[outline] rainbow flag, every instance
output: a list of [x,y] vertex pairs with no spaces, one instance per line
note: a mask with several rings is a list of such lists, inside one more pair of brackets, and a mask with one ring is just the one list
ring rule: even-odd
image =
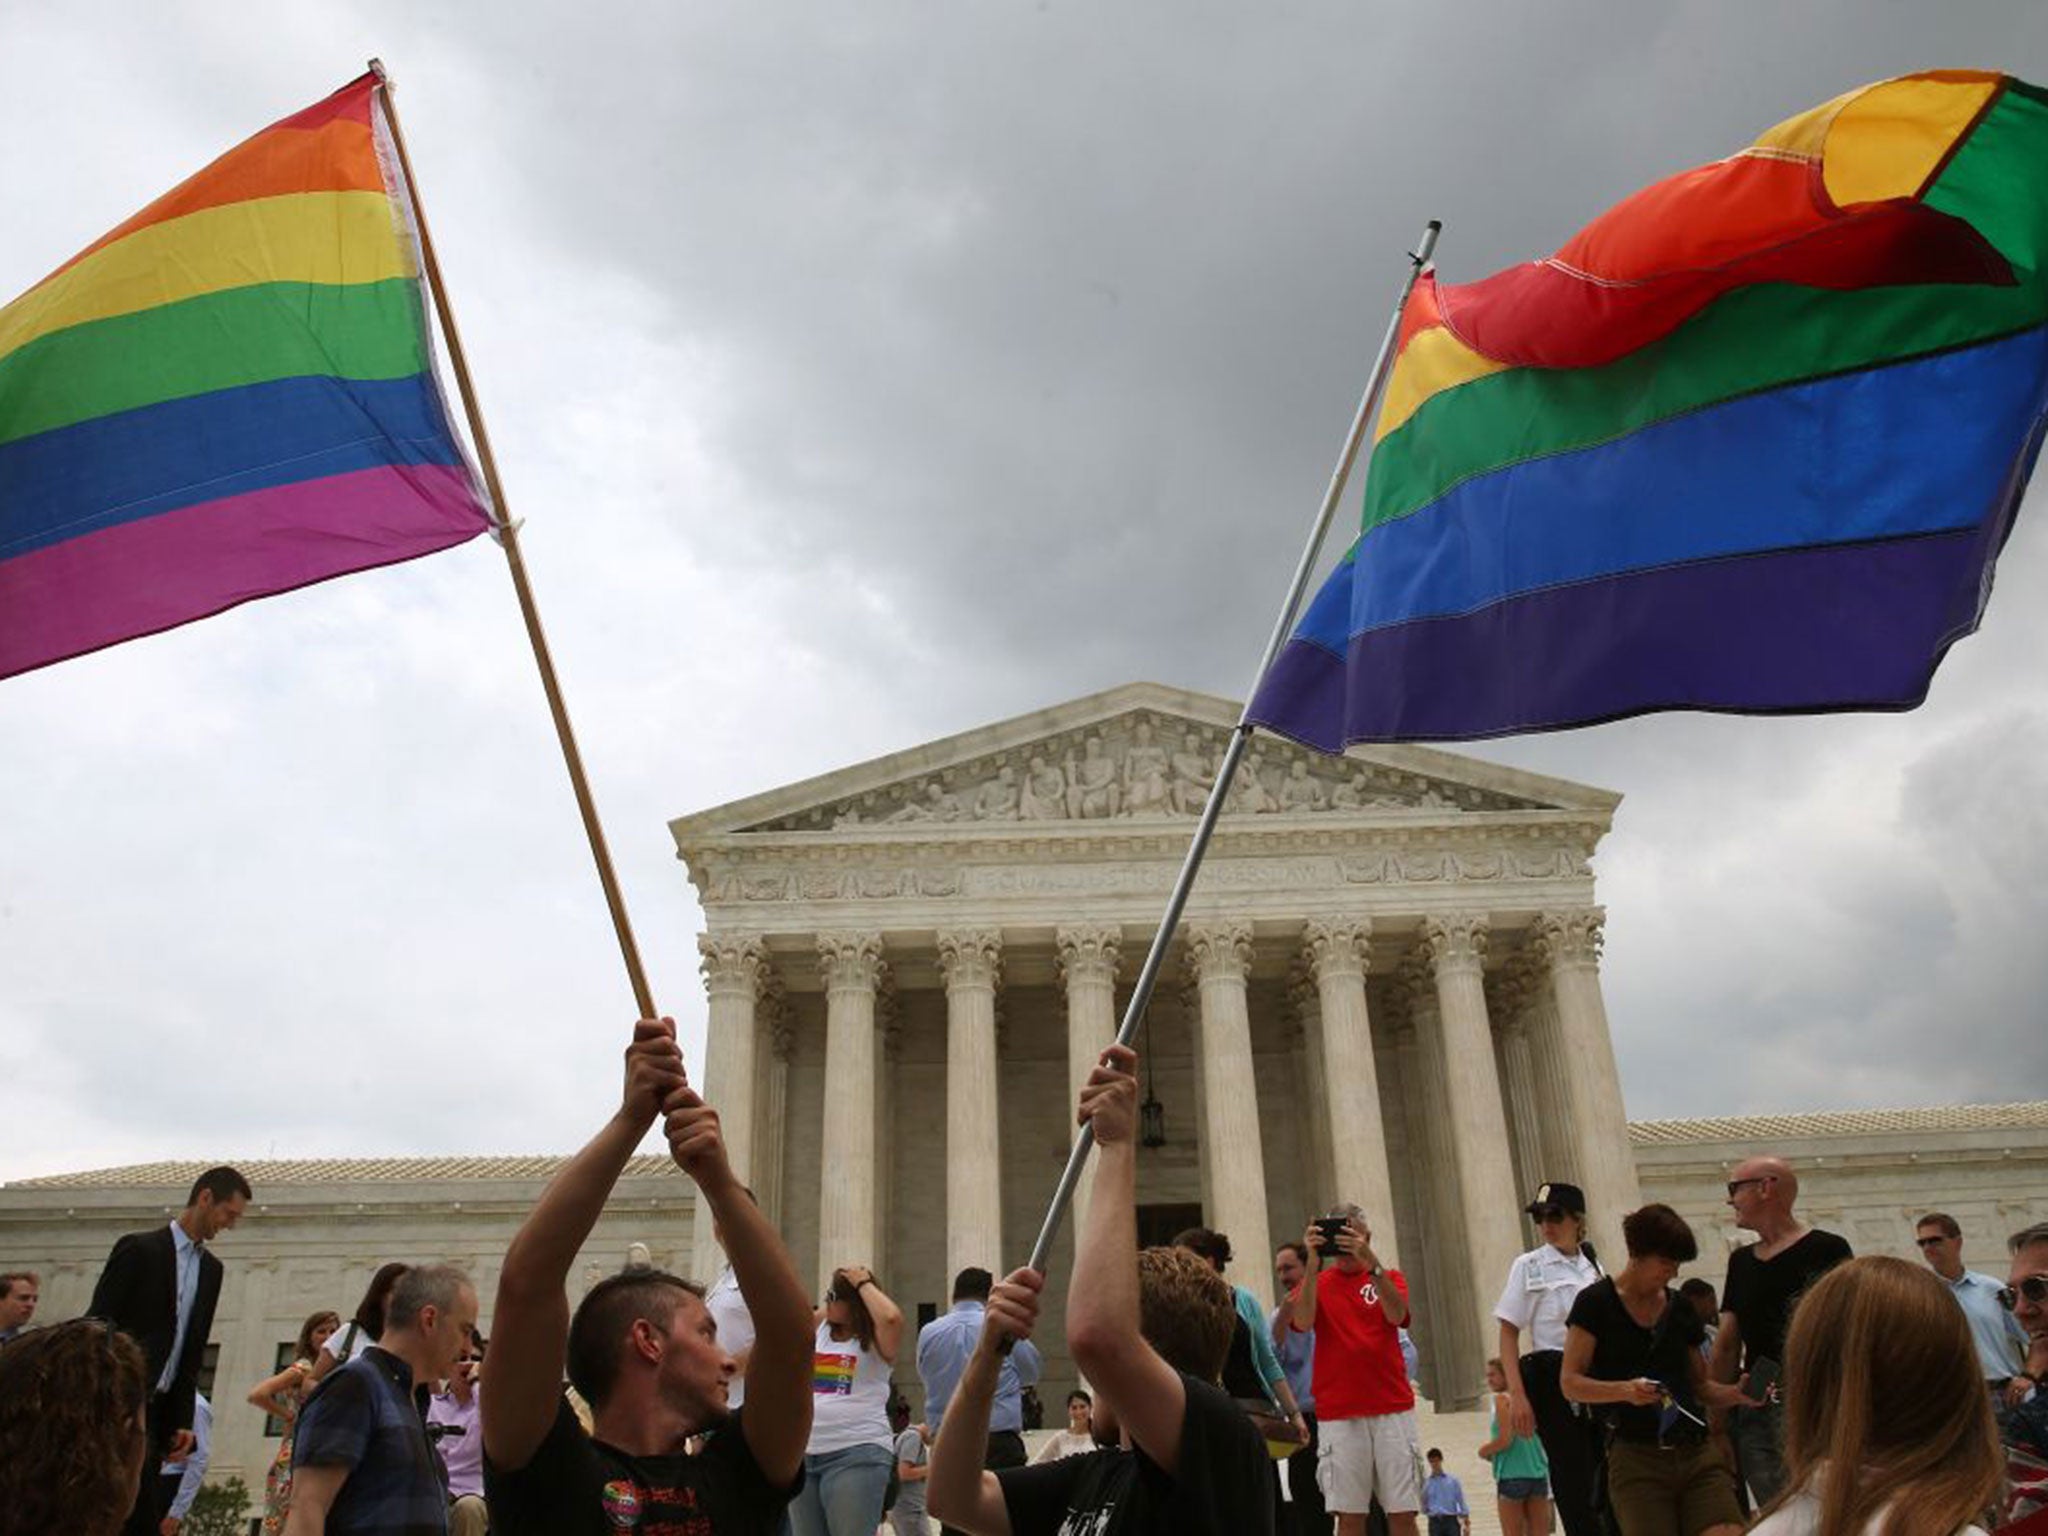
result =
[[1359,741],[1468,739],[1579,725],[1667,708],[1759,713],[1913,708],[1950,645],[1975,628],[2048,420],[2048,93],[2004,75],[1943,70],[1855,90],[1770,130],[1741,153],[1649,187],[1604,213],[1555,256],[1461,286],[1423,278],[1404,315],[1372,448],[1360,533],[1258,688],[1249,713],[1255,723],[1329,752]]
[[450,425],[429,342],[414,223],[372,74],[254,136],[102,238],[0,312],[0,676],[12,675],[341,574],[413,558],[471,539],[491,524],[486,495]]

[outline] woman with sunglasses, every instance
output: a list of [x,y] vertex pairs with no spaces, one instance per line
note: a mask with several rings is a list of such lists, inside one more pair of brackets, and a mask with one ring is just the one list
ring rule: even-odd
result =
[[1966,1317],[1940,1280],[1918,1264],[1877,1255],[1840,1264],[1806,1291],[1792,1317],[1784,1364],[1786,1490],[1766,1510],[1751,1536],[1984,1536],[1975,1518],[1998,1498],[2006,1469]]
[[889,1478],[896,1465],[895,1440],[887,1415],[891,1372],[903,1331],[903,1315],[865,1266],[852,1265],[837,1269],[816,1318],[812,1428],[804,1459],[805,1485],[788,1509],[795,1536],[872,1536],[884,1514]]
[[1499,1366],[1504,1384],[1506,1414],[1497,1430],[1512,1442],[1531,1435],[1539,1436],[1548,1464],[1556,1510],[1567,1536],[1599,1536],[1601,1529],[1593,1508],[1592,1495],[1598,1448],[1589,1422],[1566,1401],[1559,1385],[1568,1316],[1579,1293],[1602,1275],[1586,1237],[1585,1196],[1577,1186],[1560,1181],[1541,1184],[1526,1209],[1543,1239],[1541,1246],[1515,1259],[1494,1312],[1499,1324]]

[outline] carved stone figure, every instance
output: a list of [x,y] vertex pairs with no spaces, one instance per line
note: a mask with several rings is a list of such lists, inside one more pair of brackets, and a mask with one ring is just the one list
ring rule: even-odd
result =
[[1091,735],[1086,738],[1083,757],[1078,762],[1069,754],[1066,765],[1068,784],[1066,798],[1068,815],[1073,819],[1102,819],[1116,816],[1119,809],[1121,794],[1117,781],[1117,767],[1115,761],[1109,757],[1099,736]]
[[1367,775],[1361,771],[1353,774],[1349,780],[1331,791],[1330,802],[1333,807],[1340,809],[1362,809],[1370,803]]
[[1171,764],[1173,777],[1169,793],[1171,807],[1177,814],[1198,815],[1207,799],[1216,767],[1203,747],[1199,733],[1190,731],[1185,734],[1183,750],[1172,755]]
[[1262,766],[1262,754],[1255,752],[1247,758],[1241,759],[1234,775],[1229,798],[1229,808],[1238,812],[1252,814],[1271,812],[1278,809],[1278,803],[1264,785],[1258,769]]
[[1021,797],[1015,769],[1005,764],[1000,770],[996,778],[985,783],[975,797],[972,814],[976,820],[1013,820],[1018,818]]
[[890,823],[902,823],[932,821],[949,822],[960,820],[966,813],[957,795],[945,790],[938,780],[931,780],[925,784],[925,797],[922,801],[912,800],[885,819]]
[[1150,723],[1142,721],[1135,727],[1132,744],[1127,749],[1122,772],[1122,813],[1127,816],[1158,814],[1169,809],[1171,788],[1169,754],[1154,742]]
[[1279,805],[1283,812],[1319,812],[1327,809],[1329,801],[1328,793],[1323,785],[1309,774],[1307,762],[1297,758],[1292,764],[1280,790]]
[[1048,764],[1042,756],[1033,756],[1026,773],[1020,800],[1019,815],[1022,820],[1058,820],[1066,817],[1066,777],[1058,767]]

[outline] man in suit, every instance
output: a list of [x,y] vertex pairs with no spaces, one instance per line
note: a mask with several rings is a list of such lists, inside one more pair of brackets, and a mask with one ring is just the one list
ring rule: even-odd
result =
[[[222,1281],[222,1264],[204,1245],[237,1223],[253,1193],[245,1178],[232,1167],[216,1167],[202,1174],[194,1184],[184,1210],[168,1225],[118,1238],[95,1289],[88,1312],[127,1332],[144,1351],[150,1390],[147,1412],[149,1466],[180,1460],[193,1451],[197,1379]],[[123,1536],[157,1536],[161,1514],[156,1478],[144,1478]]]

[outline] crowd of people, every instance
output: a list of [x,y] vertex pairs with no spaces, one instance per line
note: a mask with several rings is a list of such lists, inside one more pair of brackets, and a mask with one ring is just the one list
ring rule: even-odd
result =
[[[1074,1113],[1094,1131],[1097,1164],[1065,1291],[1065,1344],[1086,1386],[1066,1399],[1066,1426],[1029,1457],[1023,1431],[1044,1365],[1034,1340],[1050,1276],[967,1267],[954,1278],[950,1307],[914,1337],[922,1421],[892,1391],[907,1320],[869,1267],[847,1262],[814,1303],[781,1239],[729,1164],[716,1113],[688,1083],[670,1021],[636,1024],[620,1104],[542,1193],[507,1250],[485,1343],[473,1284],[450,1264],[384,1265],[348,1318],[324,1309],[305,1318],[288,1364],[247,1393],[284,1431],[263,1491],[265,1536],[557,1536],[568,1533],[926,1536],[928,1517],[969,1536],[1105,1536],[1126,1532],[1268,1536],[1467,1536],[1472,1514],[1463,1485],[1419,1439],[1409,1280],[1375,1251],[1370,1213],[1348,1204],[1322,1214],[1272,1257],[1281,1300],[1270,1310],[1225,1276],[1235,1256],[1227,1235],[1196,1227],[1162,1248],[1137,1243],[1136,1055],[1112,1046],[1082,1087]],[[1500,1352],[1487,1363],[1487,1463],[1506,1536],[1780,1536],[1973,1536],[2048,1516],[2048,1223],[2012,1235],[2004,1281],[1965,1267],[1961,1225],[1937,1211],[1916,1229],[1923,1261],[1853,1256],[1845,1240],[1799,1221],[1795,1170],[1765,1156],[1738,1165],[1726,1187],[1735,1222],[1757,1239],[1731,1255],[1723,1294],[1679,1272],[1699,1257],[1695,1233],[1668,1205],[1627,1213],[1621,1266],[1609,1272],[1586,1239],[1586,1192],[1545,1182],[1526,1207],[1541,1242],[1511,1265],[1495,1308]],[[224,1166],[201,1175],[175,1221],[115,1243],[84,1318],[38,1327],[38,1277],[0,1272],[0,1536],[175,1536],[204,1470],[210,1409],[196,1384],[223,1272],[207,1244],[239,1221],[253,1195],[246,1178]],[[708,1287],[637,1262],[595,1284],[571,1310],[568,1275],[636,1145],[656,1122],[711,1216],[725,1265]]]

